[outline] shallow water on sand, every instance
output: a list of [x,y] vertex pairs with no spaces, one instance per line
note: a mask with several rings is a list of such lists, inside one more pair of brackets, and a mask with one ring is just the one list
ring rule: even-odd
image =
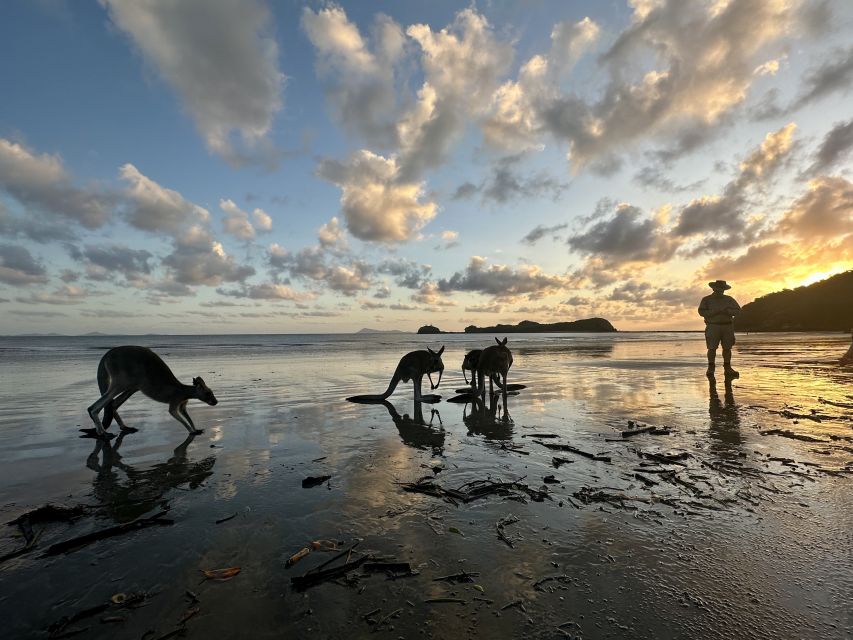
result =
[[[253,336],[0,338],[0,517],[4,523],[43,504],[88,506],[76,521],[32,524],[36,542],[28,552],[0,562],[0,616],[6,637],[46,637],[51,623],[109,601],[114,594],[147,593],[141,608],[114,605],[70,623],[54,635],[85,629],[80,638],[156,638],[185,625],[186,637],[238,638],[380,636],[389,637],[667,637],[846,638],[853,634],[853,495],[853,371],[833,363],[848,349],[849,337],[836,334],[739,335],[734,364],[742,374],[727,391],[722,380],[708,387],[701,333],[510,336],[515,361],[508,380],[528,387],[485,408],[445,402],[464,384],[459,369],[465,350],[493,342],[488,335]],[[104,445],[77,432],[92,425],[84,409],[98,397],[94,371],[105,348],[129,343],[154,347],[184,382],[201,374],[220,400],[215,408],[191,401],[188,410],[204,433],[190,440],[164,406],[135,395],[120,411],[126,423],[138,429]],[[361,570],[300,592],[289,581],[332,556],[316,551],[289,569],[285,560],[312,540],[358,541],[357,551],[412,564],[418,575],[397,578]],[[346,395],[382,392],[401,354],[416,348],[446,344],[442,402],[413,407],[411,385],[401,385],[388,405],[348,404]],[[425,476],[446,489],[479,480],[521,481],[537,496],[544,485],[549,495],[540,502],[499,494],[459,505],[402,487]],[[85,545],[72,553],[43,556],[49,545],[166,510],[174,525],[145,528]],[[25,545],[18,527],[0,525],[0,557]],[[669,428],[670,434],[621,436],[629,421]],[[202,581],[201,570],[240,566],[240,574],[226,582]],[[611,458],[609,462],[545,447],[555,442]],[[476,574],[473,583],[453,584],[433,579],[463,571]],[[678,460],[660,465],[643,454],[687,453]],[[303,478],[324,475],[332,480],[313,488],[301,488]],[[510,516],[519,518],[502,529],[513,546],[499,539],[496,523]],[[446,596],[463,602],[425,602]],[[554,456],[571,460],[555,469]]]

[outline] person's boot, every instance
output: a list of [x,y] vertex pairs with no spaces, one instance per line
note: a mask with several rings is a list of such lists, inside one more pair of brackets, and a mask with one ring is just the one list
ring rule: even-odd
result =
[[739,378],[739,373],[730,366],[725,367],[725,378],[730,380]]

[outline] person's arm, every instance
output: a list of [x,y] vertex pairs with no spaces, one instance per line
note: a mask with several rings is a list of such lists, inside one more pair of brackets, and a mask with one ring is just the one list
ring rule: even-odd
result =
[[697,311],[699,312],[697,313],[705,319],[710,312],[710,309],[707,300],[707,298],[703,298],[701,301]]
[[727,310],[732,317],[735,317],[740,314],[741,308],[738,303],[734,299],[730,297],[731,302]]

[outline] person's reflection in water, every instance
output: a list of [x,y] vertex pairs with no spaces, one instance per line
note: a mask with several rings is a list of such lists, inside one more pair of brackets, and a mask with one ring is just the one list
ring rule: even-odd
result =
[[[485,406],[480,397],[472,397],[471,402],[464,405],[463,412],[463,421],[468,429],[468,435],[481,435],[487,440],[507,441],[512,439],[514,425],[500,394],[492,394],[489,399],[489,406]],[[471,407],[470,414],[468,411],[469,403]]]
[[727,380],[725,384],[724,402],[720,399],[714,381],[709,381],[709,415],[710,419],[709,434],[712,440],[710,449],[715,453],[724,457],[738,456],[743,442],[740,426],[739,409],[735,402],[731,381]]
[[[408,414],[400,415],[395,406],[387,401],[382,401],[382,405],[386,408],[396,427],[404,444],[417,449],[431,449],[434,456],[442,456],[445,442],[445,433],[438,410],[430,408],[430,419],[428,423],[424,420],[422,402],[413,402],[413,418]],[[433,422],[437,416],[439,424],[438,428],[433,428]]]
[[212,469],[216,460],[213,455],[196,462],[187,460],[187,448],[196,436],[191,434],[174,451],[172,456],[166,462],[157,464],[149,469],[140,470],[124,462],[119,452],[125,433],[121,433],[114,442],[98,439],[92,452],[87,459],[87,467],[96,472],[93,482],[93,496],[103,505],[105,514],[117,522],[125,522],[133,520],[156,508],[160,509],[167,508],[169,504],[168,492],[186,484],[189,489],[195,489],[213,473]]

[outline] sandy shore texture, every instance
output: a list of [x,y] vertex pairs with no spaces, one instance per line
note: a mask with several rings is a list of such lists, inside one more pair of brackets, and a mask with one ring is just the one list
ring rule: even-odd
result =
[[[742,374],[730,389],[706,381],[702,334],[621,334],[604,336],[509,336],[515,359],[509,381],[528,387],[486,407],[445,401],[464,385],[459,367],[466,349],[490,344],[491,336],[293,336],[0,339],[0,612],[4,638],[293,638],[385,637],[390,638],[850,638],[853,630],[853,370],[835,364],[849,346],[848,334],[739,335],[734,364]],[[136,395],[121,410],[127,424],[139,429],[104,444],[81,436],[78,429],[92,426],[84,410],[97,396],[95,369],[105,347],[129,343],[152,345],[184,381],[201,374],[221,401],[215,408],[190,402],[189,412],[204,433],[191,440],[163,406]],[[410,384],[400,387],[387,406],[345,403],[346,395],[382,392],[402,352],[445,343],[442,402],[414,408]],[[287,561],[304,547],[310,550],[289,567]]]

